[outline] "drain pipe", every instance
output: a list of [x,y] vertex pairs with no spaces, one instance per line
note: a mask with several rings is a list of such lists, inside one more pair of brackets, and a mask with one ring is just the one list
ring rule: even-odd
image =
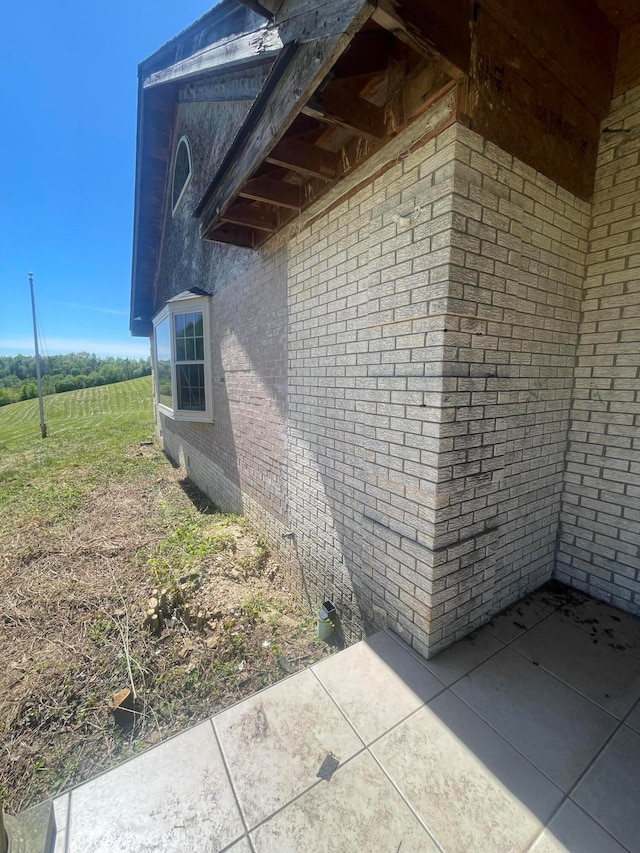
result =
[[48,800],[15,816],[4,813],[0,805],[0,853],[53,853],[56,837],[56,830],[54,810],[52,801]]

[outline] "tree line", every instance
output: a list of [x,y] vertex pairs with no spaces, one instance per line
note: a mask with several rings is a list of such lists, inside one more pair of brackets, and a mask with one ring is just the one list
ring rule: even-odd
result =
[[[40,358],[43,394],[48,395],[83,388],[115,383],[151,374],[150,358],[142,359],[116,358],[112,357],[100,358],[93,354],[82,352],[60,355],[44,356]],[[37,397],[36,364],[34,356],[15,355],[17,356],[0,356],[0,406]]]

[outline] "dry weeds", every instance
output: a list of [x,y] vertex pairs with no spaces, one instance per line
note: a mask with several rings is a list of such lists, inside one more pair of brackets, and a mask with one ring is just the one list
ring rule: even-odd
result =
[[[281,569],[241,519],[217,515],[201,494],[184,481],[182,472],[171,467],[156,446],[137,446],[129,451],[133,474],[124,478],[105,478],[84,494],[74,513],[62,519],[22,518],[19,526],[0,541],[0,637],[4,665],[0,670],[0,793],[4,793],[7,810],[18,810],[75,784],[323,656],[328,650],[314,639],[314,622],[289,593]],[[178,609],[158,637],[142,627],[144,612],[154,587],[167,584],[187,599],[192,612],[208,612],[201,629],[186,623]],[[113,693],[133,683],[137,696],[135,723],[128,731],[117,726],[107,707]]]

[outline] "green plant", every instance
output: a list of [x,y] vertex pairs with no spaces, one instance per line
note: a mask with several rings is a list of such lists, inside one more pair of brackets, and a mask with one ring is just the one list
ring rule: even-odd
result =
[[103,646],[107,644],[111,636],[116,632],[116,628],[112,621],[99,617],[91,624],[89,631],[89,636],[94,643],[99,646]]

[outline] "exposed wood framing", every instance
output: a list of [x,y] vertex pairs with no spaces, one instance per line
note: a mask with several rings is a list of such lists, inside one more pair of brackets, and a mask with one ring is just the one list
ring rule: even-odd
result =
[[283,139],[270,153],[266,158],[266,162],[277,165],[307,177],[316,177],[324,179],[332,179],[336,177],[340,163],[339,156],[333,152],[328,151],[319,147],[293,139]]
[[276,232],[280,226],[280,220],[276,211],[253,207],[248,205],[235,204],[228,207],[222,220],[222,222],[247,228],[252,230],[263,231],[270,234]]
[[461,112],[470,116],[472,128],[491,141],[520,158],[581,198],[589,198],[592,190],[599,133],[599,119],[514,37],[510,34],[484,10],[480,10],[475,35],[474,64],[469,78],[470,86],[461,101]]
[[611,97],[613,76],[615,67],[617,39],[615,31],[594,0],[529,0],[525,3],[520,0],[477,0],[478,4],[523,48],[575,96],[599,119],[607,114]]
[[321,92],[316,94],[303,108],[303,113],[316,118],[323,122],[339,126],[363,138],[379,142],[385,135],[385,123],[384,110],[363,99],[351,96],[337,84],[330,84]]
[[640,84],[640,20],[631,21],[620,31],[618,51],[618,59],[614,87],[614,95],[617,96]]
[[301,187],[269,178],[262,177],[247,181],[238,193],[240,197],[296,211],[300,210],[302,198]]
[[245,4],[272,19],[272,28],[217,44],[145,80],[149,86],[171,80],[171,74],[187,75],[205,61],[215,63],[217,51],[221,62],[247,61],[258,33],[266,46],[268,32],[277,33],[283,47],[246,120],[194,214],[201,219],[201,237],[256,248],[327,193],[333,197],[357,165],[372,156],[396,134],[420,116],[458,81],[457,118],[585,199],[590,194],[600,117],[608,106],[613,77],[615,31],[595,0],[532,0],[527,6],[516,0],[378,0],[373,9],[366,0],[262,0]]
[[205,49],[167,68],[149,75],[142,84],[145,89],[179,80],[183,81],[206,72],[210,72],[218,68],[224,68],[225,73],[242,64],[253,64],[270,56],[275,57],[283,46],[277,30],[264,27],[251,33],[237,35],[211,45]]
[[471,42],[470,26],[472,10],[471,0],[379,0],[372,17],[378,24],[417,51],[427,56],[438,60],[449,75],[455,79],[460,79],[469,70]]
[[225,243],[251,249],[257,248],[260,242],[255,231],[243,227],[222,223],[217,226],[212,232],[212,239],[216,242]]
[[277,9],[280,4],[280,0],[265,0],[265,2],[259,2],[259,0],[237,0],[239,2],[266,18],[269,19],[273,18]]
[[256,101],[245,124],[246,134],[238,137],[209,189],[194,213],[201,219],[201,235],[209,239],[217,218],[222,215],[244,184],[278,142],[349,44],[353,36],[370,16],[371,7],[363,0],[353,6],[351,20],[344,33],[321,38],[285,49],[276,63],[261,95]]
[[[300,227],[305,227],[315,222],[317,218],[359,191],[368,183],[386,172],[398,162],[426,144],[455,121],[456,114],[455,110],[456,100],[455,84],[450,80],[446,87],[433,97],[429,105],[415,121],[410,123],[403,134],[388,141],[386,145],[371,149],[363,159],[367,160],[367,175],[359,178],[359,172],[354,169],[350,170],[339,183],[335,183],[320,197],[313,199],[299,218]],[[353,140],[352,147],[356,144]]]

